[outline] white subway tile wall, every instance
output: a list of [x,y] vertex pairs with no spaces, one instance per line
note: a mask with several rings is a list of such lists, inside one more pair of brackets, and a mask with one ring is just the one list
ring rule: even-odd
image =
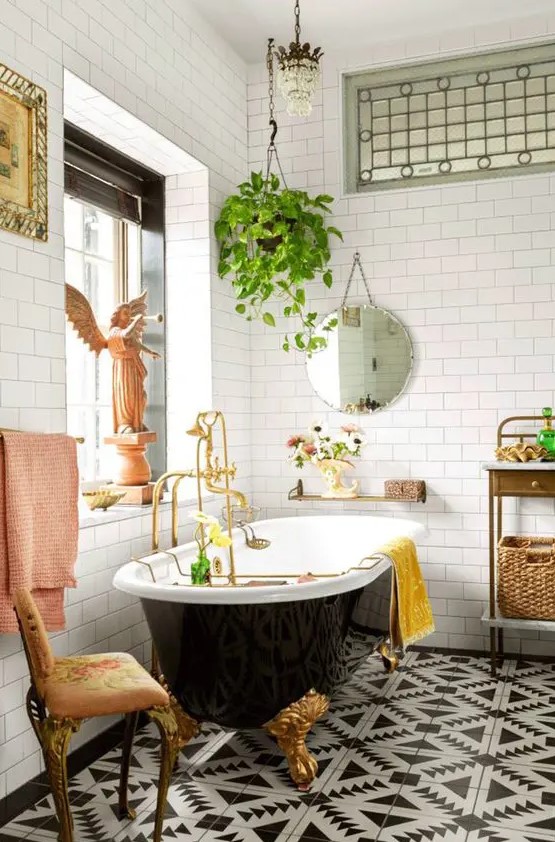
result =
[[[233,454],[238,464],[241,486],[249,490],[249,337],[247,324],[234,314],[228,287],[215,274],[215,244],[210,242],[212,224],[223,199],[244,176],[247,160],[246,65],[184,0],[140,0],[110,4],[92,0],[85,7],[77,1],[1,0],[0,60],[47,89],[49,112],[49,242],[43,245],[0,230],[0,426],[46,431],[65,430],[63,164],[64,70],[114,102],[118,127],[95,105],[97,121],[105,120],[96,133],[114,141],[126,131],[128,153],[140,159],[143,151],[160,156],[160,169],[167,177],[168,267],[170,318],[168,322],[168,393],[173,410],[169,419],[169,441],[173,467],[181,467],[181,443],[191,422],[190,414],[192,390],[202,394],[202,410],[212,393],[213,404],[227,413]],[[81,530],[77,590],[67,592],[67,630],[53,639],[56,653],[127,650],[146,663],[150,657],[147,629],[139,603],[111,589],[114,571],[133,554],[149,550],[150,516],[146,515]],[[27,669],[18,635],[1,635],[0,640],[0,798],[40,772],[41,762],[37,741],[25,719],[24,698],[28,684]],[[180,336],[191,322],[209,338],[204,353],[211,353],[212,382],[200,389],[193,359],[180,352]],[[163,154],[174,143],[207,168],[201,174],[169,166]],[[78,745],[111,724],[107,719],[87,722],[73,742]],[[192,289],[181,323],[170,315],[183,309],[182,288]],[[152,146],[153,131],[172,142]],[[82,110],[91,120],[93,102]],[[76,108],[68,116],[79,122]]]
[[[424,44],[398,43],[349,54],[333,54],[326,48],[322,88],[309,119],[301,122],[287,116],[278,98],[278,147],[288,186],[335,195],[334,224],[344,232],[344,244],[333,245],[334,284],[330,292],[314,284],[310,304],[323,315],[340,305],[355,249],[360,251],[376,305],[393,311],[410,330],[415,354],[413,375],[406,392],[388,411],[359,419],[370,443],[355,468],[364,492],[382,494],[384,479],[399,477],[423,478],[428,484],[428,503],[363,505],[355,503],[301,504],[285,500],[300,475],[309,491],[317,492],[322,486],[316,470],[309,467],[300,472],[287,462],[286,439],[290,433],[303,431],[316,418],[336,429],[348,417],[330,410],[313,392],[302,355],[280,351],[284,332],[293,330],[293,324],[277,317],[277,331],[254,323],[251,336],[252,393],[252,466],[254,499],[271,516],[365,512],[418,519],[429,529],[420,554],[436,618],[436,633],[424,641],[428,645],[483,649],[487,642],[480,620],[488,594],[487,482],[480,463],[493,457],[498,421],[510,414],[535,414],[555,401],[555,268],[555,175],[549,174],[348,196],[343,191],[340,72],[402,62],[412,58],[436,60],[460,50],[473,52],[492,44],[490,28],[449,34]],[[259,65],[249,68],[249,153],[251,169],[261,169],[268,140],[266,69]],[[554,533],[554,501],[508,502],[506,530]],[[530,32],[544,39],[555,37],[555,17],[517,22],[495,32],[495,47],[518,42]],[[546,633],[506,633],[508,651],[544,655],[555,655],[555,635]],[[366,300],[360,280],[350,303]]]
[[[63,112],[64,68],[197,159],[208,169],[208,182],[195,183],[196,173],[171,174],[167,184],[169,300],[179,307],[181,284],[198,284],[200,308],[210,283],[213,405],[227,412],[240,482],[270,514],[303,513],[283,501],[297,477],[285,461],[284,440],[290,430],[306,426],[316,414],[338,425],[344,416],[330,412],[314,397],[301,358],[282,354],[278,334],[253,325],[252,335],[234,312],[229,287],[215,277],[217,250],[210,229],[223,199],[246,174],[248,143],[253,164],[260,167],[267,143],[266,79],[263,68],[252,69],[247,127],[247,68],[184,0],[129,0],[115,4],[92,0],[84,7],[75,0],[2,0],[1,59],[49,90],[49,242],[43,245],[0,231],[0,425],[47,431],[65,430],[63,283]],[[477,464],[489,456],[497,417],[515,409],[533,410],[553,401],[553,272],[555,213],[553,176],[339,198],[335,220],[345,233],[345,246],[333,252],[338,282],[320,309],[337,307],[355,246],[361,250],[378,304],[396,311],[412,332],[417,358],[411,388],[391,411],[364,424],[371,442],[358,471],[367,487],[378,489],[385,478],[410,475],[427,479],[431,495],[427,504],[380,508],[391,515],[404,512],[425,522],[430,530],[422,556],[439,628],[431,643],[469,647],[483,645],[478,618],[485,595],[484,481]],[[290,184],[341,193],[338,67],[362,67],[480,47],[500,40],[546,38],[555,32],[555,19],[536,18],[498,29],[447,33],[439,39],[387,44],[341,57],[325,56],[323,89],[310,120],[297,122],[280,113],[279,147]],[[67,594],[68,629],[52,640],[57,654],[126,649],[146,663],[150,655],[147,629],[138,603],[111,588],[114,570],[131,555],[149,550],[149,514],[81,529],[77,589]],[[23,714],[28,671],[17,635],[0,637],[0,798],[34,776],[41,768],[38,746]],[[193,388],[195,359],[179,359],[178,333],[170,349],[169,394],[177,401],[169,419],[169,446],[179,448],[179,436],[190,420],[179,416],[179,396]],[[551,531],[553,506],[533,504],[522,507],[516,527]],[[549,655],[554,642],[535,633],[511,638],[510,647]],[[80,730],[75,746],[110,724],[93,719]],[[130,150],[139,158],[150,133],[130,134]],[[212,270],[205,272],[208,247]],[[169,317],[168,332],[179,330]]]

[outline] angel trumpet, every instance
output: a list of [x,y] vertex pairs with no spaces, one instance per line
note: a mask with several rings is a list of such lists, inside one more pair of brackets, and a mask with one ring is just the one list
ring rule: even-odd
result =
[[143,320],[146,321],[154,321],[160,323],[164,322],[164,317],[162,313],[159,313],[155,314],[143,316]]

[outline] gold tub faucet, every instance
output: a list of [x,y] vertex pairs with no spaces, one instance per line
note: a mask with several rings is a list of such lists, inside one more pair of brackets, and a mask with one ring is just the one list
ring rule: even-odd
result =
[[[166,481],[171,478],[175,479],[172,490],[172,547],[178,546],[178,488],[184,478],[195,478],[197,485],[197,502],[199,511],[203,510],[202,493],[202,484],[209,493],[225,495],[226,501],[225,509],[228,533],[231,538],[232,526],[231,498],[235,499],[240,507],[248,509],[249,505],[246,495],[230,486],[230,480],[234,478],[237,470],[235,463],[229,463],[226,426],[223,414],[218,411],[200,412],[193,427],[187,433],[197,438],[196,459],[196,469],[167,472],[159,478],[154,487],[153,500],[152,550],[156,552],[159,548],[160,525],[159,506],[161,497]],[[223,450],[223,464],[220,464],[218,457],[214,455],[214,443],[213,438],[214,428],[220,426]],[[236,585],[236,578],[233,543],[229,549],[230,570],[229,575],[230,584]]]
[[239,506],[243,508],[249,508],[249,504],[245,495],[241,492],[235,489],[215,485],[209,480],[205,478],[205,484],[207,491],[225,495],[228,499],[232,497],[236,499]]

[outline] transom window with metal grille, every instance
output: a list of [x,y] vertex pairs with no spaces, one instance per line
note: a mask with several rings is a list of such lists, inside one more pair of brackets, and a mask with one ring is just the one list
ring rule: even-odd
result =
[[349,193],[443,181],[487,177],[555,168],[555,45],[551,45],[353,75],[345,77],[345,119],[346,185]]

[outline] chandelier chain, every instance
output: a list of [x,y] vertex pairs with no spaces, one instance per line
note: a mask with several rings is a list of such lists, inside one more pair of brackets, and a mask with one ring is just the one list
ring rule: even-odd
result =
[[270,124],[271,126],[275,122],[274,115],[275,106],[274,101],[274,68],[273,51],[274,39],[269,37],[268,42],[267,58],[268,80],[268,89]]
[[353,262],[341,305],[341,309],[345,309],[350,287],[357,267],[363,280],[370,305],[373,305],[368,282],[361,261],[360,253],[356,251],[353,258]]
[[274,39],[269,37],[268,42],[267,58],[268,82],[269,118],[269,124],[272,128],[269,144],[267,149],[266,170],[266,174],[264,192],[267,192],[272,163],[274,156],[278,167],[284,187],[287,187],[278,152],[275,142],[278,129],[277,122],[275,118],[274,83]]
[[294,9],[295,19],[295,26],[296,42],[300,44],[300,34],[301,30],[300,23],[300,4],[299,0],[296,0]]

